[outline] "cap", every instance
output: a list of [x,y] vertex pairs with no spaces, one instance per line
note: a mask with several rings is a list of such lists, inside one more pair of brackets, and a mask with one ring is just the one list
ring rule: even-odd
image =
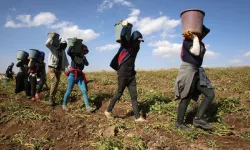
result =
[[143,38],[138,38],[138,40],[144,42]]

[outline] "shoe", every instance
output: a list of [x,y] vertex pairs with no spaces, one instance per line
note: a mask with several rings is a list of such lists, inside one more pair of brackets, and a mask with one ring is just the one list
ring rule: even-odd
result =
[[191,129],[187,126],[184,124],[182,124],[176,123],[176,128],[183,131],[190,131]]
[[97,109],[95,108],[90,106],[86,108],[86,112],[89,113],[91,113],[95,111]]
[[27,96],[27,99],[31,99],[32,97],[31,96]]
[[66,105],[63,105],[62,108],[63,110],[68,111],[69,111],[69,110]]
[[135,122],[147,122],[147,120],[142,117],[141,117],[137,119],[136,118]]
[[193,125],[198,128],[199,127],[205,130],[211,130],[213,128],[212,125],[211,125],[204,120],[205,119],[195,117],[193,120]]
[[36,93],[35,97],[38,101],[40,98],[40,94]]
[[34,101],[37,99],[34,97],[32,97],[31,100]]
[[109,119],[113,119],[114,117],[112,113],[112,112],[105,111],[104,113],[108,120]]

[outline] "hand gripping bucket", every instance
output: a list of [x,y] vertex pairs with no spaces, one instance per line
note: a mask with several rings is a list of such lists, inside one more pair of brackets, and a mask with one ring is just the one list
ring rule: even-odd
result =
[[[120,37],[123,26],[119,23],[115,24],[115,31],[116,41],[117,43],[121,43],[121,38]],[[128,40],[129,42],[131,35],[133,25],[132,24],[128,24],[128,29],[126,35],[127,42]]]
[[82,53],[82,44],[83,40],[82,39],[72,38],[73,52],[76,53]]

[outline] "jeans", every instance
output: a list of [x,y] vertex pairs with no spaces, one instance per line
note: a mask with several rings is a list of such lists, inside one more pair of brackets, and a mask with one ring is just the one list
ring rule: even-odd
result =
[[67,90],[64,96],[64,98],[63,105],[67,105],[67,101],[70,94],[71,93],[75,83],[76,84],[80,87],[81,93],[82,91],[84,102],[87,109],[89,106],[89,104],[87,92],[85,83],[82,77],[83,76],[78,76],[78,79],[75,79],[74,74],[75,73],[70,73],[68,77],[68,85]]

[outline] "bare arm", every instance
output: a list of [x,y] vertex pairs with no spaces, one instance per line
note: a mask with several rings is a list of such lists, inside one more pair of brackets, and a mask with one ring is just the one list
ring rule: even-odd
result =
[[193,43],[193,45],[190,49],[190,51],[193,55],[198,56],[199,56],[201,52],[200,53],[201,49],[200,42],[197,36],[194,36]]

